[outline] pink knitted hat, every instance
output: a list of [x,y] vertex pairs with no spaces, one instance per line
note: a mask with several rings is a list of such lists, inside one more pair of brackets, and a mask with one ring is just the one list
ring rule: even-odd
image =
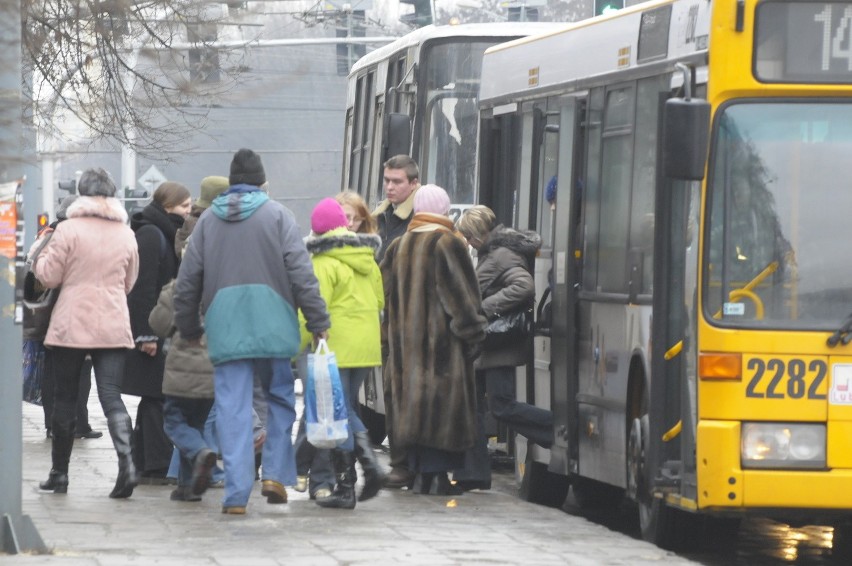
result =
[[414,212],[427,212],[442,215],[447,215],[450,207],[450,199],[446,191],[442,188],[433,184],[427,184],[416,190],[413,203]]
[[348,226],[348,221],[344,212],[340,204],[334,198],[324,198],[315,207],[311,215],[311,225],[312,231],[316,234],[322,234],[336,228]]

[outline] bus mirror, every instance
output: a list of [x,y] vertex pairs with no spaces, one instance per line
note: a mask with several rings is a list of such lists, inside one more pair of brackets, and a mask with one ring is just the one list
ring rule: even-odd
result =
[[384,155],[384,161],[394,156],[402,154],[406,155],[410,155],[411,131],[411,122],[408,114],[398,113],[388,113],[386,124]]
[[704,178],[709,137],[710,113],[710,104],[705,100],[693,98],[671,98],[665,103],[664,119],[663,163],[665,175],[669,178],[698,181]]

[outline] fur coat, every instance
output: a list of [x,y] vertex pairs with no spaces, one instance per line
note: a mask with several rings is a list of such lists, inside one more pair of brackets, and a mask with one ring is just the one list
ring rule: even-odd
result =
[[474,358],[484,335],[486,320],[481,313],[480,293],[472,263],[465,243],[451,232],[441,224],[434,230],[409,231],[390,245],[381,265],[385,294],[386,313],[382,327],[382,339],[388,356],[383,372],[384,382],[392,401],[392,429],[400,446],[424,446],[451,451],[462,451],[473,445],[476,436]]

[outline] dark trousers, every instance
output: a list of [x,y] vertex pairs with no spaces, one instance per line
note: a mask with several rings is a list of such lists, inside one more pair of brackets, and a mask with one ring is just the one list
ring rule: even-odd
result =
[[488,409],[485,398],[485,374],[481,371],[476,371],[476,425],[477,431],[474,445],[465,452],[464,467],[453,472],[453,479],[458,480],[491,483],[491,463],[488,451],[488,440],[485,429],[485,416]]
[[127,349],[81,349],[53,347],[54,405],[52,423],[53,437],[53,462],[55,470],[67,473],[76,425],[76,407],[78,399],[83,365],[87,354],[91,355],[99,400],[108,422],[129,416],[121,396],[121,383]]
[[508,425],[515,431],[541,447],[548,448],[552,446],[554,434],[553,427],[553,412],[529,404],[516,401],[515,396],[515,382],[516,368],[512,366],[503,366],[484,370],[486,391],[489,408],[494,418]]
[[392,397],[385,386],[384,398],[386,417],[385,415],[386,430],[390,452],[390,464],[393,469],[398,469],[407,470],[409,465],[409,456],[406,447],[397,445],[395,441],[393,427],[393,419],[394,413],[392,403]]
[[[91,376],[93,365],[91,359],[87,357],[84,362],[81,370],[76,408],[76,433],[81,434],[91,431],[89,423],[87,405],[91,389]],[[45,350],[44,371],[42,390],[42,398],[45,428],[49,430],[52,429],[52,421],[54,409],[54,390],[55,386],[53,352],[53,348]]]
[[163,398],[143,397],[139,402],[133,434],[133,453],[135,466],[141,473],[145,474],[165,477],[170,464],[173,446],[164,429]]

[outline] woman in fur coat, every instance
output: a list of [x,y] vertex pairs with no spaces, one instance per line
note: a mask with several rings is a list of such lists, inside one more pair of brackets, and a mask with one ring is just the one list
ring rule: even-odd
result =
[[154,192],[152,202],[131,218],[131,228],[135,233],[139,251],[139,277],[128,299],[135,349],[129,353],[121,393],[140,397],[134,430],[134,455],[144,483],[164,483],[174,447],[164,432],[162,384],[166,354],[162,351],[163,342],[150,327],[148,317],[155,306],[163,286],[177,276],[178,258],[175,252],[175,235],[189,213],[192,203],[189,190],[183,185],[173,182],[164,182]]
[[410,470],[416,472],[413,488],[417,492],[443,495],[454,492],[446,472],[463,466],[465,451],[473,445],[476,436],[474,360],[478,352],[478,345],[484,338],[485,318],[481,313],[481,301],[475,272],[465,243],[454,231],[452,221],[446,216],[451,202],[443,188],[428,184],[418,190],[414,199],[414,215],[406,233],[391,244],[381,264],[386,298],[386,315],[383,322],[383,344],[387,349],[387,361],[383,369],[384,382],[392,402],[391,418],[396,442],[408,448]]
[[54,410],[52,420],[52,467],[48,479],[40,484],[40,489],[66,494],[69,483],[69,463],[74,440],[76,405],[82,368],[87,354],[92,358],[98,394],[119,461],[119,474],[110,498],[128,498],[138,482],[131,451],[131,421],[121,397],[121,382],[127,350],[133,346],[126,296],[134,285],[138,272],[138,255],[136,242],[131,231],[126,225],[127,213],[115,197],[116,187],[104,169],[90,169],[83,172],[79,182],[79,197],[67,210],[67,220],[57,225],[51,240],[35,260],[32,268],[39,281],[48,288],[63,287],[52,312],[44,343],[52,352],[55,384]]

